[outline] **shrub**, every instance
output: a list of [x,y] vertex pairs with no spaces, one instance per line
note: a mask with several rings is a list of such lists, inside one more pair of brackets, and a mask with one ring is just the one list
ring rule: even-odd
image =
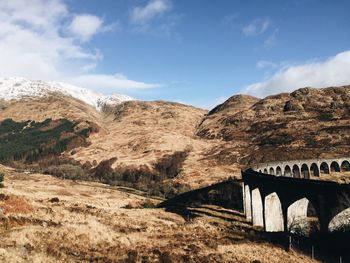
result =
[[169,198],[181,193],[188,191],[189,187],[182,185],[177,185],[175,188],[171,183],[166,181],[166,179],[171,178],[181,170],[183,159],[184,161],[184,156],[188,156],[186,152],[177,152],[177,153],[163,157],[156,165],[162,172],[152,169],[145,165],[140,166],[118,167],[114,169],[111,166],[117,159],[105,160],[103,161],[95,168],[90,171],[91,176],[107,184],[134,188],[143,191],[149,195],[165,197]]
[[153,203],[150,199],[146,199],[142,205],[143,208],[156,208],[156,204]]
[[321,114],[317,117],[319,121],[330,121],[334,118],[333,114],[329,113],[323,113]]
[[286,133],[280,133],[282,134],[278,134],[265,138],[262,139],[259,145],[261,146],[266,145],[285,145],[291,143],[294,139],[290,134]]
[[166,252],[160,254],[159,258],[159,262],[162,263],[170,263],[175,262],[172,259],[171,255],[170,253],[166,251]]
[[98,164],[96,168],[93,169],[94,176],[100,180],[101,181],[110,181],[114,171],[113,170],[111,167],[111,165],[118,159],[116,158],[111,158],[113,159],[105,160],[101,161],[100,164]]
[[130,250],[127,255],[128,257],[126,261],[128,263],[132,263],[137,262],[138,254],[139,253],[135,250]]
[[177,176],[180,172],[182,168],[184,162],[188,155],[188,151],[177,151],[170,155],[166,155],[161,158],[155,165],[156,170],[162,175],[163,175],[167,178],[172,178]]
[[88,134],[87,130],[80,131],[76,130],[77,124],[66,119],[54,120],[48,119],[42,122],[29,121],[23,122],[16,122],[11,119],[6,119],[0,123],[0,142],[1,146],[0,151],[0,161],[6,162],[17,161],[25,161],[29,163],[36,161],[46,156],[57,155],[66,150],[72,142],[72,146],[78,146],[85,145]]
[[5,174],[4,173],[0,173],[0,188],[3,188],[4,187],[3,183]]
[[310,147],[314,147],[318,146],[318,144],[316,140],[312,137],[306,137],[305,139],[306,145]]
[[60,178],[69,179],[85,179],[87,175],[86,174],[84,170],[79,166],[70,164],[62,164],[60,165],[53,165],[46,168],[44,168],[42,172],[45,174],[49,174]]

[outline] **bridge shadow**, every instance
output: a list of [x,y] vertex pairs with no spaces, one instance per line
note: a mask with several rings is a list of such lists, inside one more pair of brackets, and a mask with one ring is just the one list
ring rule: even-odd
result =
[[310,257],[312,257],[323,262],[339,262],[339,255],[342,255],[342,263],[350,262],[349,242],[350,238],[350,232],[324,234],[317,232],[313,235],[309,237],[305,237],[294,234],[283,232],[264,232],[263,228],[256,227],[252,226],[250,222],[247,221],[243,213],[235,210],[232,210],[213,205],[200,205],[202,206],[184,207],[181,209],[184,218],[190,223],[193,219],[198,218],[205,217],[209,219],[211,224],[225,232],[225,238],[233,243],[247,243],[251,242],[258,243],[265,243],[267,242],[286,250],[292,249]]
[[[244,214],[242,212],[234,210],[224,208],[219,206],[205,204],[207,205],[194,206],[188,207],[181,205],[166,207],[165,211],[175,213],[182,216],[188,223],[190,223],[197,218],[207,218],[211,224],[225,232],[225,238],[233,243],[241,243],[254,242],[258,243],[265,242],[271,242],[271,240],[266,237],[265,233],[262,228],[252,226],[246,219]],[[276,245],[280,245],[277,241]]]
[[243,196],[241,182],[230,178],[229,180],[206,187],[188,192],[162,202],[158,207],[164,208],[168,212],[176,213],[184,218],[189,223],[197,218],[204,217],[209,218],[209,223],[214,225],[223,231],[225,231],[225,235],[227,239],[234,243],[261,242],[270,242],[262,228],[253,226],[247,221],[243,212]]
[[203,205],[203,207],[205,207],[210,210],[212,211],[219,212],[223,212],[230,215],[235,216],[240,216],[245,218],[245,216],[243,212],[235,210],[226,209],[222,207],[217,206]]

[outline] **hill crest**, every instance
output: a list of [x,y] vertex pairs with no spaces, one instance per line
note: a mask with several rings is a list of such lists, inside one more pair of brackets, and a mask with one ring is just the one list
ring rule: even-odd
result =
[[126,95],[118,94],[106,95],[84,88],[61,82],[49,82],[38,80],[31,80],[20,77],[7,77],[5,78],[0,78],[0,98],[6,101],[13,100],[19,100],[25,98],[38,98],[45,97],[52,93],[60,93],[64,95],[72,97],[92,106],[100,111],[105,105],[116,105],[126,101],[134,100],[134,98]]

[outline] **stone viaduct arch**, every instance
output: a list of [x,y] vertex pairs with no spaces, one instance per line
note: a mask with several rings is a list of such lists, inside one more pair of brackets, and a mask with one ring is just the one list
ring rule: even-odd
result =
[[283,172],[282,174],[282,170],[280,166],[277,166],[276,169],[276,175],[278,176],[282,176]]
[[326,162],[322,162],[320,166],[320,170],[321,174],[330,174],[330,165]]
[[275,191],[272,193],[265,197],[265,230],[268,232],[279,232],[284,231],[284,221],[281,203],[279,198]]
[[330,170],[333,172],[339,172],[341,171],[340,166],[341,165],[337,163],[339,162],[333,161],[330,166]]
[[253,168],[253,170],[258,171],[262,173],[273,175],[308,179],[314,177],[318,177],[321,175],[328,175],[334,172],[345,172],[350,171],[350,157],[342,157],[344,158],[324,159],[295,160],[289,161],[275,162],[260,164]]
[[[242,172],[244,188],[245,211],[247,220],[252,221],[254,226],[262,226],[266,231],[270,232],[289,231],[293,225],[294,220],[305,220],[308,215],[308,206],[311,204],[315,211],[315,216],[319,223],[319,230],[324,233],[338,229],[337,223],[347,221],[350,229],[350,185],[346,184],[339,184],[335,182],[315,180],[302,178],[292,178],[281,176],[273,176],[257,172],[251,169]],[[306,171],[305,168],[300,171]]]
[[263,207],[261,195],[259,189],[260,188],[255,188],[252,192],[252,222],[254,226],[259,226],[263,227],[264,226]]
[[341,171],[350,171],[350,162],[346,160],[344,160],[341,164]]
[[284,176],[288,177],[292,177],[292,173],[291,169],[289,165],[286,165],[284,168],[284,174],[283,172]]
[[328,230],[331,232],[336,231],[340,231],[344,230],[345,231],[349,231],[350,229],[350,208],[344,210],[339,213],[333,218],[329,224]]
[[299,177],[303,178],[308,179],[310,178],[310,168],[306,165],[308,164],[303,163],[301,167],[301,176]]
[[252,219],[252,212],[251,197],[249,185],[245,185],[244,188],[244,207],[247,220],[251,221]]
[[[312,230],[315,226],[318,228],[320,227],[314,223],[319,223],[318,217],[314,218],[310,218],[315,215],[309,215],[308,211],[309,213],[310,205],[314,210],[314,207],[310,201],[306,198],[305,197],[296,201],[289,206],[287,210],[287,228],[288,232],[297,233],[302,235],[309,234],[305,232]],[[307,220],[309,219],[315,219],[313,220]]]

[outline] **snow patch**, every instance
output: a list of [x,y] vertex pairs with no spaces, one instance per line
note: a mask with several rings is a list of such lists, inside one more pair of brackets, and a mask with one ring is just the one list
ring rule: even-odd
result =
[[31,98],[44,97],[51,93],[61,93],[72,97],[82,101],[90,105],[95,107],[97,110],[101,110],[105,105],[116,105],[121,103],[125,101],[136,100],[129,96],[120,94],[106,95],[83,88],[71,85],[66,83],[56,82],[49,82],[38,80],[30,80],[25,78],[15,77],[8,77],[6,78],[0,78],[0,99],[7,100],[19,100],[25,98]]

